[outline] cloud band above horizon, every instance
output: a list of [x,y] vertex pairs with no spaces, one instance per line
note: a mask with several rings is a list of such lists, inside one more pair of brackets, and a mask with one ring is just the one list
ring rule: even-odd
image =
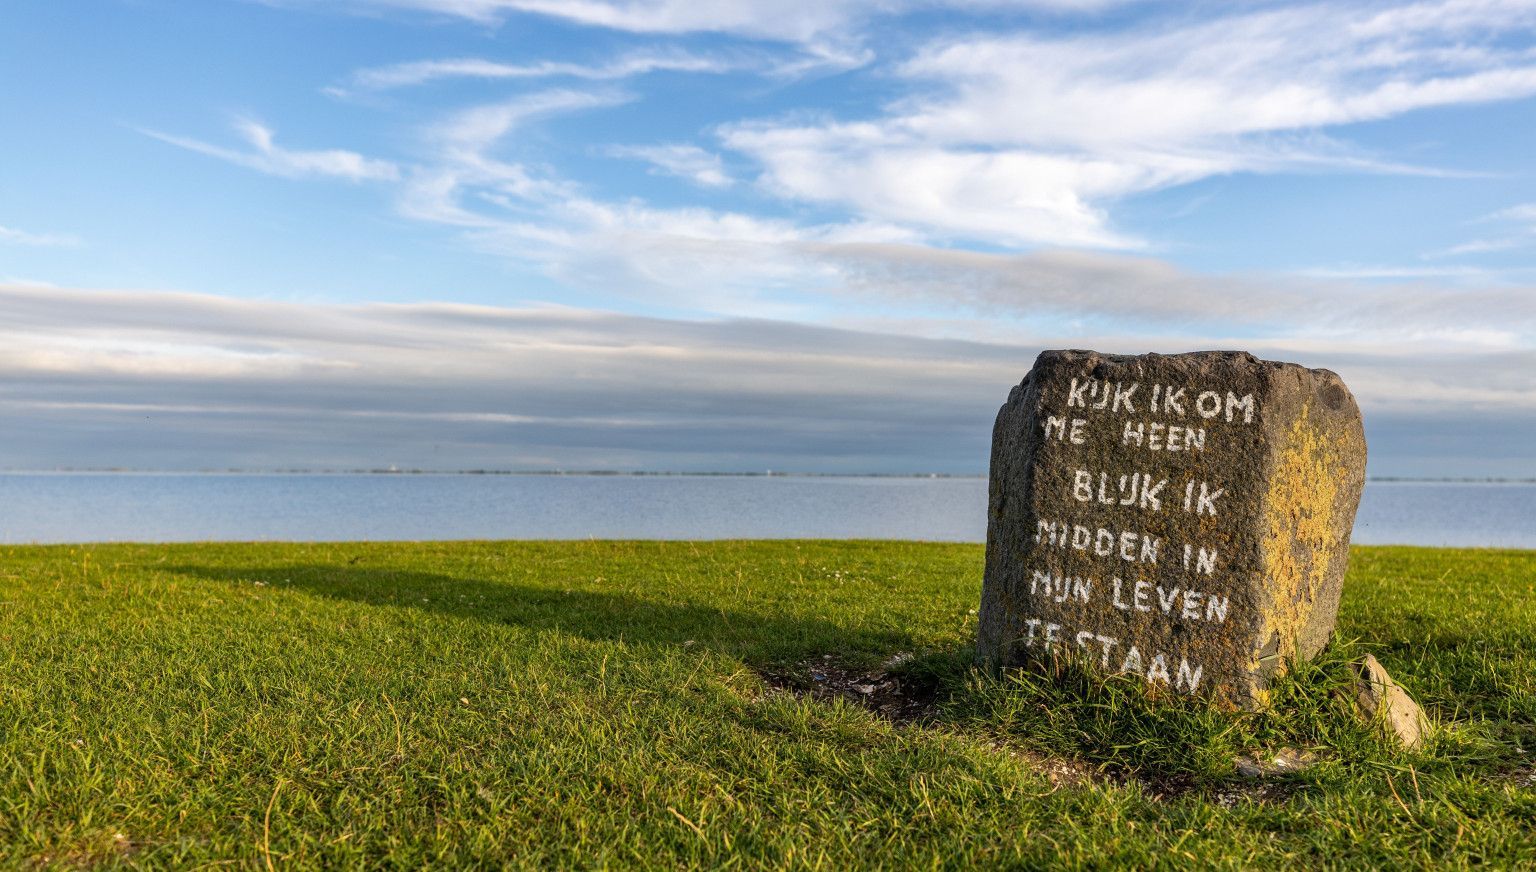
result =
[[[675,320],[548,306],[505,308],[443,304],[320,304],[239,300],[188,294],[0,286],[0,305],[10,316],[0,330],[0,412],[7,422],[0,443],[5,467],[39,469],[66,467],[173,469],[373,468],[680,471],[764,471],[975,474],[985,472],[992,416],[1042,346],[1095,344],[1110,352],[1195,350],[1166,337],[1138,347],[1080,335],[1030,345],[939,339],[753,319]],[[1387,354],[1320,352],[1265,343],[1254,351],[1339,370],[1358,393],[1373,440],[1372,472],[1379,475],[1514,475],[1528,468],[1536,452],[1532,355],[1455,354],[1416,358]],[[1390,393],[1407,379],[1424,385],[1423,396],[1404,398]],[[1489,387],[1520,370],[1526,380],[1490,397]]]

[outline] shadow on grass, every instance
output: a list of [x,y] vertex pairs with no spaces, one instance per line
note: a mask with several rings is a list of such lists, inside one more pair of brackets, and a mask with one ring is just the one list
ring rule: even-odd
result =
[[855,629],[818,617],[763,614],[731,610],[692,602],[665,602],[624,593],[517,583],[426,572],[320,565],[221,567],[186,565],[167,568],[181,575],[231,583],[261,582],[278,589],[295,589],[333,599],[378,606],[414,609],[458,618],[570,634],[596,641],[623,641],[633,644],[698,644],[756,665],[781,665],[829,652],[853,662],[869,662],[911,645],[911,637],[896,630]]
[[1217,711],[1197,700],[1153,694],[1131,676],[1106,676],[1070,661],[1035,663],[1003,673],[974,669],[970,645],[922,653],[890,671],[874,666],[897,651],[914,651],[914,638],[898,629],[849,626],[818,616],[735,611],[696,602],[653,599],[622,592],[528,584],[438,573],[329,565],[226,567],[184,565],[167,568],[181,575],[232,584],[262,582],[277,590],[295,590],[329,599],[564,634],[595,641],[622,641],[635,645],[696,645],[746,662],[781,687],[796,682],[820,699],[814,683],[846,671],[849,687],[877,686],[893,678],[899,687],[888,700],[863,689],[840,695],[852,702],[902,704],[906,698],[921,699],[922,710],[897,719],[937,722],[1052,758],[1074,761],[1077,768],[1148,780],[1159,792],[1177,796],[1195,783],[1225,783],[1235,753],[1284,745],[1329,748],[1343,760],[1386,763],[1393,756],[1348,712],[1338,693],[1357,645],[1341,644],[1279,683],[1275,708],[1267,712],[1232,714]]

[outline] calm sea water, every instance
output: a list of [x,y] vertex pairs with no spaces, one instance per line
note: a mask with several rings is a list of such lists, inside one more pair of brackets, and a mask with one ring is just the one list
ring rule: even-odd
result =
[[[137,474],[0,474],[0,543],[44,543],[116,541],[660,538],[676,539],[825,537],[981,541],[985,538],[986,481],[980,478],[654,477],[604,476]],[[1536,485],[1376,482],[1367,485],[1353,536],[1357,543],[1486,546],[1536,548]]]

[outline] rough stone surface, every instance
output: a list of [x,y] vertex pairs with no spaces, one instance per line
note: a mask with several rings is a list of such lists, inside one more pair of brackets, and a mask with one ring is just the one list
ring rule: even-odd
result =
[[1348,541],[1364,480],[1365,444],[1359,410],[1337,374],[1232,352],[1123,356],[1086,351],[1046,351],[996,417],[992,449],[986,570],[979,617],[979,654],[986,660],[1011,665],[1046,651],[1075,652],[1111,671],[1132,672],[1176,692],[1206,694],[1226,705],[1253,708],[1267,703],[1267,685],[1289,662],[1316,654],[1332,633],[1348,556]]
[[1421,708],[1391,677],[1386,670],[1372,654],[1358,663],[1357,702],[1360,713],[1368,719],[1380,718],[1384,728],[1406,748],[1411,750],[1420,747],[1428,728],[1428,720]]

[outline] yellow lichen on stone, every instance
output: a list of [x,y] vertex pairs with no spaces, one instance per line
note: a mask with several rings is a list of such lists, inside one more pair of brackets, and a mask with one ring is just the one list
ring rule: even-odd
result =
[[1309,422],[1309,407],[1304,406],[1276,455],[1264,503],[1261,552],[1263,569],[1272,599],[1256,643],[1253,667],[1258,670],[1262,647],[1278,637],[1280,647],[1267,655],[1277,658],[1275,672],[1281,671],[1296,654],[1296,643],[1311,614],[1311,610],[1337,552],[1334,510],[1343,472],[1340,451],[1327,443],[1327,436]]

